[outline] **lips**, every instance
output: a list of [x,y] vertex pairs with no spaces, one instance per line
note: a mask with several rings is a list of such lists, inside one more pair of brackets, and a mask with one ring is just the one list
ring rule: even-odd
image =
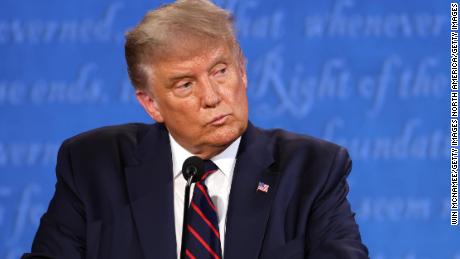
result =
[[224,115],[219,115],[213,118],[208,124],[217,126],[220,125],[224,124],[228,116],[228,114],[222,114]]

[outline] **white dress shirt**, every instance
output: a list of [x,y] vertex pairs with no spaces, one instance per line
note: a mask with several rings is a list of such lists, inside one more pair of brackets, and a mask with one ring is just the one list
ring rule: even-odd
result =
[[[206,178],[205,183],[212,201],[217,209],[219,224],[219,230],[221,242],[222,254],[224,251],[224,246],[226,218],[229,196],[233,175],[237,152],[241,138],[241,136],[222,152],[210,159],[215,163],[219,170],[217,171]],[[183,215],[184,203],[184,193],[186,182],[181,172],[184,160],[193,155],[177,143],[169,133],[171,148],[173,167],[174,191],[174,208],[177,251],[178,258],[180,258],[180,254],[182,237]],[[190,202],[193,195],[194,184],[191,185]]]

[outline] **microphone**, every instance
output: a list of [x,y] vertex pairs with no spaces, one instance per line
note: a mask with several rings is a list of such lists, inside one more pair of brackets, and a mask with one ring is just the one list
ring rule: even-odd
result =
[[187,222],[187,211],[189,206],[190,194],[190,188],[191,184],[196,182],[201,179],[204,173],[204,161],[200,158],[196,156],[193,156],[188,158],[184,161],[182,169],[182,173],[184,177],[187,182],[185,189],[184,202],[183,224],[182,235],[181,252],[180,259],[185,259],[186,258],[184,246],[186,240],[187,228],[186,224]]
[[196,156],[191,156],[184,161],[182,169],[182,173],[188,185],[189,185],[198,181],[203,176],[204,170],[204,161],[200,158]]

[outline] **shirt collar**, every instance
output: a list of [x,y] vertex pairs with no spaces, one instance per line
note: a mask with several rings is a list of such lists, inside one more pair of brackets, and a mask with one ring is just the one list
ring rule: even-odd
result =
[[[230,145],[223,151],[217,155],[211,158],[211,159],[222,172],[228,177],[232,175],[238,149],[241,140],[241,136]],[[174,179],[181,175],[182,166],[184,161],[189,157],[193,155],[179,144],[174,139],[171,134],[169,134],[171,149],[173,165],[173,175]]]

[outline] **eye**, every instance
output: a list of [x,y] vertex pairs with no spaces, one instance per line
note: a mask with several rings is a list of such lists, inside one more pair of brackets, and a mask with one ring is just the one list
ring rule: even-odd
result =
[[178,88],[187,89],[191,87],[192,85],[192,83],[190,82],[184,82],[186,83],[182,83],[178,85]]
[[177,83],[174,87],[173,90],[174,95],[180,97],[184,97],[188,96],[193,92],[194,82],[195,81],[185,81]]
[[223,67],[219,67],[215,73],[215,76],[218,76],[225,75],[227,71],[227,67],[225,66],[221,66]]
[[223,74],[225,74],[227,70],[226,66],[225,68],[220,69],[218,72],[218,73]]

